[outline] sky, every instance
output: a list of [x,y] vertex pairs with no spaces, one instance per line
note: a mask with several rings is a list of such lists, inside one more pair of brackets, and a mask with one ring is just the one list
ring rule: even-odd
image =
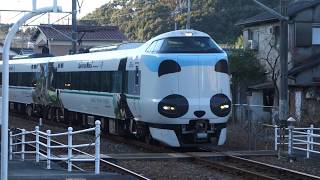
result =
[[[42,23],[42,24],[50,22],[51,23],[68,24],[68,21],[71,25],[71,15],[66,17],[61,20],[57,22],[56,21],[68,14],[58,14],[50,13],[50,15],[47,14],[42,16],[38,19],[34,18],[28,21],[27,25],[34,25]],[[32,10],[32,0],[5,0],[6,2],[1,4],[0,10]],[[80,9],[80,13],[78,13],[78,19],[93,11],[109,1],[110,0],[78,0],[81,5],[82,2],[82,6]],[[0,23],[13,23],[23,16],[23,13],[15,12],[0,12]],[[64,12],[70,12],[72,7],[72,0],[58,0],[58,6],[61,6]],[[37,0],[37,8],[46,7],[53,5],[53,0]]]

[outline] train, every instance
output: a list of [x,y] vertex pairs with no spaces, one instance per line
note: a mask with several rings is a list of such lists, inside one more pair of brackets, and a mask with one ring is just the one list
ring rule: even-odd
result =
[[227,124],[231,109],[230,78],[228,71],[228,56],[209,35],[203,32],[194,30],[177,30],[158,35],[136,48],[52,57],[10,60],[9,65],[9,92],[10,110],[25,114],[29,116],[39,116],[45,120],[65,123],[72,126],[87,127],[94,125],[94,120],[100,120],[103,132],[123,136],[134,136],[147,142],[157,141],[171,147],[191,147],[205,144],[222,145],[226,142]]

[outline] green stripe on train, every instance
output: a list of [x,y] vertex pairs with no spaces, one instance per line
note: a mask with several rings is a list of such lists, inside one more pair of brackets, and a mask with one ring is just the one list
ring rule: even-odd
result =
[[[62,93],[75,94],[90,95],[100,96],[107,97],[113,97],[114,94],[112,93],[101,93],[87,92],[83,92],[67,91],[61,90]],[[129,95],[126,95],[128,99],[137,99],[139,100],[140,98],[141,97]]]

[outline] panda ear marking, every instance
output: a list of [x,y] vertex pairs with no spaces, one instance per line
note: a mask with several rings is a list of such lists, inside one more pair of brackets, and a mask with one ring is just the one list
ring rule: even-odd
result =
[[228,74],[229,72],[228,68],[228,64],[226,60],[222,59],[223,60],[219,60],[216,64],[215,67],[215,71],[218,72],[224,73]]
[[181,71],[181,67],[180,66],[176,61],[172,60],[165,60],[161,62],[159,66],[158,73],[158,77],[159,77],[166,74],[174,73],[179,72]]

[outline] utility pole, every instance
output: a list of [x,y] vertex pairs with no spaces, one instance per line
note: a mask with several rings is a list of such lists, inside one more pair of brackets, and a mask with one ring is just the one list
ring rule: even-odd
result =
[[289,18],[287,17],[288,15],[288,0],[280,0],[280,13],[279,13],[272,9],[266,6],[257,0],[253,0],[254,2],[263,8],[270,13],[277,17],[280,21],[280,34],[281,38],[280,43],[280,87],[279,108],[279,112],[280,130],[281,128],[280,135],[280,140],[281,148],[280,148],[279,149],[279,154],[282,153],[280,149],[284,149],[285,129],[287,125],[288,111],[288,22]]
[[188,13],[187,20],[186,29],[190,29],[190,25],[191,15],[191,0],[188,0]]
[[[280,20],[281,27],[280,28],[281,32],[280,33],[281,38],[280,45],[280,64],[281,68],[280,83],[280,91],[279,110],[279,119],[281,123],[281,126],[286,126],[286,122],[288,115],[288,21],[286,20]],[[288,0],[280,0],[280,4],[281,14],[282,16],[287,17],[288,13]]]
[[[280,44],[280,77],[280,89],[279,106],[279,110],[280,130],[280,142],[282,147],[280,148],[279,153],[279,158],[281,155],[281,150],[285,150],[285,129],[287,125],[288,111],[288,21],[286,20],[280,20],[280,39],[281,37]],[[281,15],[287,17],[288,13],[287,14],[288,8],[288,0],[280,0],[280,11]]]
[[77,52],[77,42],[78,38],[77,27],[77,0],[72,0],[72,54],[76,54]]

